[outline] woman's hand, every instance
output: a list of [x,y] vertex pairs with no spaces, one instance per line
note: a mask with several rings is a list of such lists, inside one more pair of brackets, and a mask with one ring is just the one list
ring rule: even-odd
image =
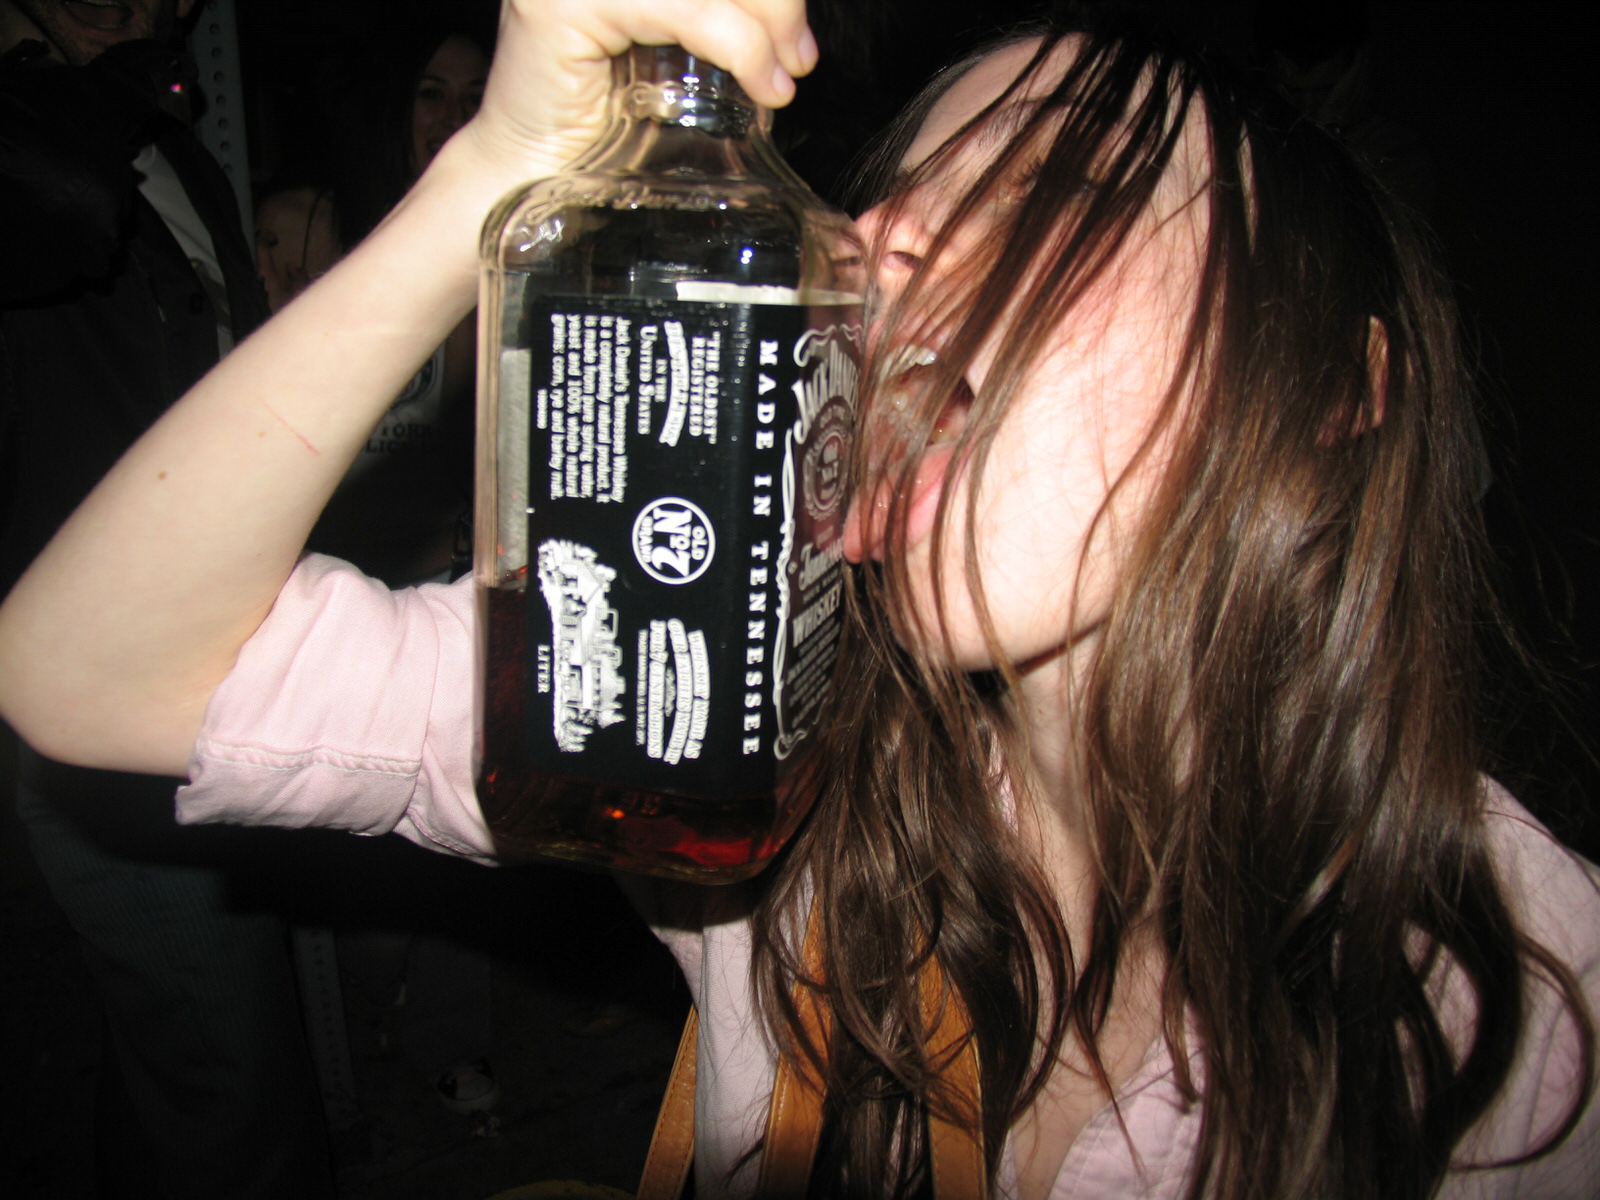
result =
[[634,44],[677,44],[733,73],[755,102],[778,107],[792,99],[795,78],[814,67],[818,51],[806,21],[803,0],[504,0],[494,64],[479,114],[456,136],[464,151],[514,181],[551,174],[590,146],[602,131],[611,83],[611,60]]

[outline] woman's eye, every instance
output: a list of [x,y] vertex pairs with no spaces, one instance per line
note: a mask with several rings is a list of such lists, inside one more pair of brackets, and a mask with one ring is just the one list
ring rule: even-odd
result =
[[1043,171],[1043,160],[1034,160],[1022,164],[1006,174],[996,190],[996,198],[1003,207],[1021,203],[1027,199],[1040,179]]
[[[1005,193],[1008,199],[1018,202],[1027,198],[1045,175],[1046,161],[1040,158],[1022,165],[1005,184]],[[1071,182],[1070,186],[1064,186],[1065,180],[1057,181],[1053,190],[1067,200],[1078,201],[1085,199],[1100,187],[1099,180],[1089,176],[1083,176]]]

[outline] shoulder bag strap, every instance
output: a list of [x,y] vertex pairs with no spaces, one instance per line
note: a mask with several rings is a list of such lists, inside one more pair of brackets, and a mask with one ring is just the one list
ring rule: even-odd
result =
[[[795,1064],[788,1055],[780,1055],[768,1116],[757,1195],[762,1200],[803,1200],[820,1136],[825,1085],[815,1076],[811,1063]],[[818,988],[797,980],[792,998],[808,1043],[826,1054],[831,1032],[831,1011]],[[803,976],[820,984],[823,975],[820,924],[813,905],[802,952]]]
[[[785,1055],[778,1063],[765,1135],[761,1172],[756,1194],[762,1200],[803,1200],[821,1128],[822,1087],[808,1069],[803,1079]],[[637,1193],[637,1200],[678,1200],[693,1159],[698,1012],[691,1008],[682,1034]],[[814,989],[797,985],[794,998],[811,1044],[825,1048],[831,1023],[829,1011]],[[820,951],[815,917],[809,922],[803,957],[807,974],[816,979],[820,973]]]
[[[965,1112],[981,1120],[981,1089],[976,1042],[968,1012],[958,993],[946,985],[944,974],[935,958],[920,972],[919,987],[926,1042],[934,1069],[947,1086],[957,1113]],[[930,1108],[926,1119],[935,1200],[988,1200],[988,1176],[980,1134]]]
[[681,1195],[693,1159],[698,1018],[697,1010],[691,1006],[686,1020],[637,1192],[637,1200],[676,1200]]
[[[803,1200],[821,1129],[823,1089],[809,1065],[799,1069],[784,1055],[778,1065],[765,1136],[761,1173],[756,1195],[762,1200]],[[693,1159],[695,1066],[698,1040],[697,1012],[690,1009],[637,1193],[637,1200],[678,1200]],[[923,971],[919,986],[930,1054],[960,1109],[981,1113],[977,1050],[965,1008],[956,992],[947,988],[936,960]],[[930,1111],[927,1121],[935,1200],[988,1200],[987,1177],[981,1139],[963,1126]],[[825,1049],[831,1029],[831,1014],[817,989],[796,985],[794,1001],[811,1044]],[[807,977],[819,980],[821,962],[818,923],[812,913],[802,956]]]

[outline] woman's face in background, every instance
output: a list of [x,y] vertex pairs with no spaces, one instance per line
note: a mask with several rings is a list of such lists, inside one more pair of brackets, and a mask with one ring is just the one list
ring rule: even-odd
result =
[[[973,511],[977,571],[1002,658],[1023,671],[1057,660],[1104,621],[1128,540],[1137,532],[1147,496],[1169,457],[1161,438],[1140,458],[1174,377],[1195,299],[1205,232],[1204,205],[1190,202],[1204,174],[1204,139],[1192,117],[1172,165],[1118,255],[1047,341],[1013,396],[992,441]],[[925,647],[941,658],[940,613],[955,666],[968,670],[996,666],[966,580],[965,532],[973,482],[970,460],[955,445],[997,356],[992,338],[967,366],[957,398],[938,416],[935,432],[900,498],[905,519],[906,577]],[[996,135],[1058,81],[1072,51],[1069,42],[983,128],[897,204],[881,204],[861,219],[880,298],[890,305],[903,294],[950,205],[992,159]],[[974,66],[935,104],[904,159],[906,169],[921,163],[1019,76],[1038,47],[1030,41],[1000,49]],[[922,295],[943,295],[997,244],[976,221],[962,229],[929,269]],[[846,524],[846,554],[854,560],[883,557],[889,481],[858,495]],[[915,369],[870,396],[862,421],[869,452],[886,407],[914,409]],[[896,339],[916,339],[914,318],[893,323]],[[947,492],[944,536],[934,537],[938,503]],[[941,347],[920,345],[904,354],[925,361]],[[894,480],[901,464],[890,460],[881,479]],[[1020,306],[1006,322],[1032,319]],[[876,434],[890,448],[897,440]]]
[[341,257],[331,196],[317,188],[298,187],[275,191],[262,198],[255,211],[255,238],[258,272],[263,281],[270,309],[274,314],[330,268]]
[[418,80],[413,98],[411,122],[411,163],[414,175],[419,175],[446,141],[476,113],[480,104],[489,68],[489,58],[470,38],[453,33],[442,41],[425,66]]

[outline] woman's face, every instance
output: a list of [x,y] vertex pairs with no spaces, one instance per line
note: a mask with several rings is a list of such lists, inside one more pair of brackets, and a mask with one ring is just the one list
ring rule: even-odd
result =
[[[1022,672],[1067,659],[1065,652],[1093,633],[1105,618],[1125,547],[1136,532],[1145,501],[1167,458],[1161,436],[1135,464],[1174,377],[1194,300],[1204,235],[1203,205],[1192,203],[1205,157],[1199,132],[1185,128],[1183,143],[1149,207],[1108,269],[1052,335],[1020,384],[995,433],[973,512],[977,572],[1002,656]],[[932,442],[915,467],[909,492],[899,497],[905,517],[906,574],[915,618],[930,651],[941,654],[940,613],[955,665],[965,670],[995,667],[966,580],[964,540],[973,471],[952,445],[969,416],[959,401],[940,414]],[[980,133],[896,206],[880,205],[862,219],[879,290],[886,303],[902,294],[947,207],[978,175],[992,154]],[[1032,41],[1001,49],[972,68],[937,102],[906,155],[905,167],[918,165],[1016,78],[1037,48]],[[846,554],[855,561],[884,555],[889,482],[857,498],[846,524]],[[983,229],[975,224],[961,232],[931,269],[924,294],[941,294],[940,279],[988,252]],[[870,398],[863,426],[870,453],[878,405],[899,406],[916,384],[914,370]],[[1013,100],[1023,105],[1049,91],[1065,68],[1070,43]],[[996,359],[991,343],[981,348],[963,377],[970,395],[979,392]],[[934,537],[939,496],[949,492],[943,537]],[[1012,101],[985,128],[1004,129]],[[906,353],[924,360],[936,345]],[[1009,321],[1030,319],[1020,310]]]
[[274,192],[258,203],[255,214],[255,236],[258,271],[265,288],[270,309],[274,314],[325,272],[340,257],[331,199],[316,189],[304,187]]
[[445,142],[476,113],[481,101],[489,67],[489,59],[470,38],[452,34],[441,43],[423,69],[414,93],[411,126],[413,173],[420,174]]

